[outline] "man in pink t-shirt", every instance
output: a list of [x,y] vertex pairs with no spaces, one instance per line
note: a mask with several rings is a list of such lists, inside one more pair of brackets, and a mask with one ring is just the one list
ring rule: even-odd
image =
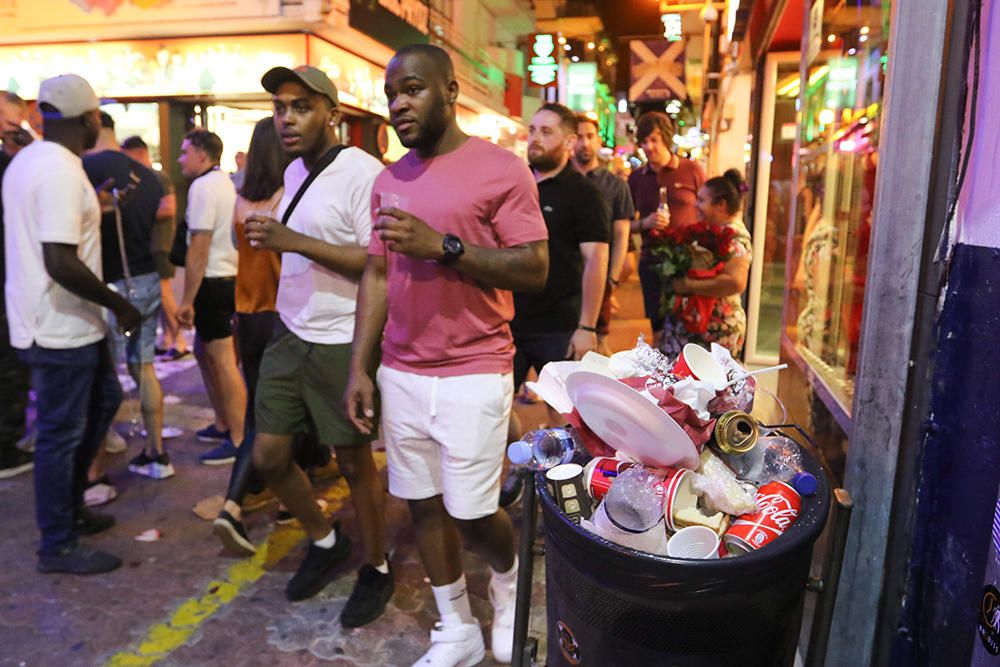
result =
[[513,343],[508,323],[514,314],[512,291],[541,290],[548,271],[547,235],[532,174],[518,156],[461,132],[454,117],[458,86],[448,54],[435,46],[415,45],[400,50],[387,67],[386,88],[392,125],[409,153],[378,176],[373,189],[373,212],[376,217],[359,295],[350,380],[345,398],[348,414],[361,432],[373,431],[373,382],[367,371],[383,333],[382,365],[376,376],[382,398],[382,429],[387,451],[390,493],[409,502],[421,555],[442,619],[431,634],[431,647],[417,665],[476,664],[485,653],[481,630],[470,608],[461,562],[460,536],[477,548],[494,569],[489,592],[494,608],[492,648],[496,661],[511,662],[517,568],[512,523],[498,504],[501,467],[512,400]]

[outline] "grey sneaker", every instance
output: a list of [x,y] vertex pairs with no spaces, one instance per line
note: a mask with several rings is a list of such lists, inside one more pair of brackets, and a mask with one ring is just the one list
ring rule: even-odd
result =
[[82,575],[98,574],[112,571],[120,567],[123,562],[118,557],[83,545],[78,545],[52,555],[40,555],[37,565],[37,570],[42,573],[62,573]]

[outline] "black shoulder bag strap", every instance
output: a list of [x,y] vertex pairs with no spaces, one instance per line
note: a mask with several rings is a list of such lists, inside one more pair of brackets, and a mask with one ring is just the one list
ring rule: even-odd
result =
[[339,145],[332,148],[320,158],[301,185],[286,209],[282,217],[281,223],[286,226],[294,210],[299,202],[315,179],[331,164],[333,163],[340,153],[347,146]]

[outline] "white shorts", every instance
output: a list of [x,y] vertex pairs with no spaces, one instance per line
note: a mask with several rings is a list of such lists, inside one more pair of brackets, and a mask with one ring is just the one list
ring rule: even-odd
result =
[[449,377],[419,375],[381,366],[376,375],[381,395],[383,436],[387,452],[389,489],[391,494],[401,499],[420,500],[442,495],[445,508],[453,518],[468,520],[490,516],[498,510],[501,473],[513,394],[512,374],[478,374]]

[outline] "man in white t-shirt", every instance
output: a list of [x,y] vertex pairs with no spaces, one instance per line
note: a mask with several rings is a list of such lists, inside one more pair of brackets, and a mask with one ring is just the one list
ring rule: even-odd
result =
[[[292,459],[292,436],[305,430],[314,431],[321,444],[334,447],[340,470],[349,484],[367,558],[340,618],[344,627],[358,627],[380,616],[393,592],[393,579],[384,551],[384,490],[372,456],[371,435],[362,435],[350,424],[340,399],[345,390],[351,350],[359,278],[364,267],[371,230],[370,204],[373,184],[383,165],[359,148],[339,146],[336,131],[339,119],[336,88],[326,75],[316,68],[305,66],[290,69],[277,66],[262,77],[262,86],[272,94],[275,125],[286,151],[296,158],[284,172],[284,195],[278,212],[284,217],[310,173],[337,151],[336,156],[318,175],[288,215],[287,226],[266,217],[250,216],[246,231],[252,245],[283,253],[277,300],[280,320],[262,359],[255,406],[256,431],[253,458],[256,469],[287,508],[301,521],[311,541],[305,560],[286,588],[288,599],[299,600],[314,596],[327,582],[326,575],[347,559],[351,550],[350,540],[335,523],[333,530],[317,506],[305,475]],[[234,530],[239,527],[223,514],[216,525]]]
[[41,571],[91,575],[116,569],[122,563],[117,557],[79,544],[78,537],[103,531],[115,524],[113,517],[90,512],[83,503],[86,472],[122,399],[108,344],[104,307],[113,311],[126,336],[136,331],[141,315],[124,297],[109,289],[102,281],[100,202],[83,169],[80,154],[95,144],[100,128],[99,101],[89,84],[78,75],[66,74],[42,82],[38,102],[43,119],[45,140],[32,143],[17,154],[3,183],[5,225],[6,303],[12,345],[31,369],[37,409],[37,434],[34,469],[37,520],[42,535],[37,568]]
[[236,448],[243,440],[246,388],[236,363],[232,337],[232,321],[235,310],[235,278],[237,271],[237,252],[230,235],[237,193],[231,181],[218,167],[224,145],[216,134],[201,128],[188,133],[182,143],[178,161],[183,175],[192,180],[187,195],[186,220],[189,232],[183,295],[177,317],[182,326],[195,328],[195,353],[207,392],[215,414],[215,422],[198,433],[200,439],[220,441],[217,446],[200,457],[202,463],[213,465],[231,463],[235,460]]

